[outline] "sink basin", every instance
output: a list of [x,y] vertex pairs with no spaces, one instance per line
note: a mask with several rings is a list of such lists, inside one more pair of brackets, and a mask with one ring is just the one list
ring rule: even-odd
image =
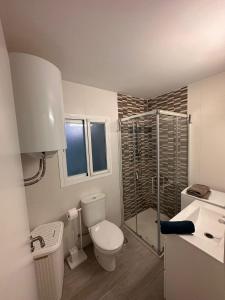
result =
[[192,235],[180,235],[180,237],[213,257],[221,262],[224,262],[224,248],[225,218],[225,209],[219,207],[213,206],[204,202],[198,201],[194,201],[171,220],[173,221],[190,220],[195,224],[195,233]]

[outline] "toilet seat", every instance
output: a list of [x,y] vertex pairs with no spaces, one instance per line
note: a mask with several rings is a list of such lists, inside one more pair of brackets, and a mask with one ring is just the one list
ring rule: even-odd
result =
[[99,250],[103,252],[107,252],[108,254],[116,252],[122,247],[124,239],[124,237],[123,233],[119,227],[112,223],[106,220],[103,221],[95,225],[90,228],[89,229],[91,237],[95,245]]

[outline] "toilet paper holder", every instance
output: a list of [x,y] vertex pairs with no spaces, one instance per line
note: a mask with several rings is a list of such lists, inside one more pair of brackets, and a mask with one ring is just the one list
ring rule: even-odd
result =
[[[85,253],[83,249],[82,227],[82,223],[81,208],[73,208],[69,210],[66,215],[69,222],[71,222],[77,218],[78,216],[79,220],[79,228],[80,244],[80,248],[78,248],[75,244],[69,251],[69,256],[67,257],[67,261],[70,268],[73,269],[75,268],[87,259],[87,255]],[[75,229],[74,232],[74,243],[76,243],[76,238]]]

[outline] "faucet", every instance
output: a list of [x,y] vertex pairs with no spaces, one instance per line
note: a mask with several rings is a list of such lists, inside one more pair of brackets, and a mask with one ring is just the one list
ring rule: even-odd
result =
[[45,242],[42,236],[39,235],[39,236],[34,237],[30,236],[31,253],[32,252],[35,250],[34,242],[39,241],[40,243],[41,248],[45,247]]

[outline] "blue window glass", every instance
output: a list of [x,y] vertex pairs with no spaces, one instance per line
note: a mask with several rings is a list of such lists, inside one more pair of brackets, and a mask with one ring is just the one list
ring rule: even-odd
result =
[[107,170],[107,158],[106,143],[105,124],[103,123],[91,122],[91,136],[92,150],[93,170],[95,172],[106,170]]
[[67,144],[66,155],[67,168],[67,172],[68,176],[72,176],[81,174],[85,174],[85,172],[87,176],[87,166],[86,151],[84,121],[82,120],[67,120],[65,123],[65,132]]

